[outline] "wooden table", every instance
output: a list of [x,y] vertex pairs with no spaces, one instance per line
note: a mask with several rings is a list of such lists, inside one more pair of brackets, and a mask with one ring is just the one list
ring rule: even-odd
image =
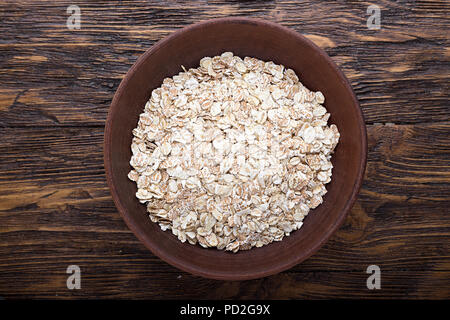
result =
[[[0,6],[0,247],[0,296],[4,298],[212,298],[302,299],[307,298],[450,298],[450,182],[449,59],[450,55],[449,24],[450,4],[446,1],[332,1],[192,1],[184,3],[147,1],[62,1],[1,1]],[[348,77],[357,95],[366,120],[369,146],[368,163],[364,183],[357,201],[340,230],[310,259],[283,273],[257,280],[238,282],[225,282],[200,278],[183,272],[165,263],[148,251],[129,230],[117,212],[107,187],[103,162],[103,139],[104,125],[111,99],[123,76],[140,55],[157,41],[184,26],[207,19],[228,16],[251,16],[280,23],[305,35],[328,53]],[[368,265],[378,265],[381,270],[381,290],[369,290],[366,286]],[[68,265],[78,265],[81,270],[81,290],[69,290],[66,285]],[[381,29],[374,30],[367,28],[367,8],[371,3],[381,7]],[[65,23],[69,16],[66,10],[73,3],[81,9],[81,29],[70,30]]]

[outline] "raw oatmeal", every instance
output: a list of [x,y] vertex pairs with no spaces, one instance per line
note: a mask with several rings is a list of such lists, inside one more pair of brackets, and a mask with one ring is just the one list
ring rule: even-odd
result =
[[141,203],[146,204],[151,221],[158,223],[162,230],[169,230],[183,242],[235,252],[265,245],[280,240],[302,226],[302,222],[309,211],[322,203],[322,198],[327,191],[325,185],[330,182],[332,173],[331,157],[340,136],[335,124],[328,125],[329,114],[323,104],[325,99],[323,93],[310,91],[300,83],[294,71],[283,66],[249,57],[242,59],[228,51],[220,56],[202,58],[198,68],[186,70],[171,78],[165,78],[160,88],[153,90],[133,134],[130,179],[137,183],[137,197]]

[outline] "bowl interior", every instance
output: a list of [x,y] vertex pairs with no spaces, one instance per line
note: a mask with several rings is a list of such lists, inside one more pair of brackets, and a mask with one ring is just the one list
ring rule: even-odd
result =
[[[257,278],[282,271],[306,259],[323,244],[342,222],[354,201],[361,182],[366,160],[366,135],[364,123],[358,104],[346,79],[324,52],[300,35],[281,26],[260,21],[238,18],[214,20],[186,28],[157,43],[139,59],[126,75],[115,96],[109,112],[105,133],[105,166],[112,195],[118,209],[129,227],[152,252],[167,262],[183,270],[210,278],[235,280]],[[159,87],[164,78],[180,73],[182,64],[185,68],[197,67],[201,58],[220,54],[225,51],[231,51],[242,57],[249,56],[281,64],[293,69],[299,76],[302,83],[310,89],[322,91],[326,99],[325,106],[331,114],[330,123],[336,124],[341,134],[340,142],[337,147],[332,161],[334,165],[332,180],[328,185],[323,204],[311,211],[305,219],[302,228],[279,242],[235,254],[182,243],[169,231],[163,232],[157,224],[150,222],[144,206],[135,198],[136,184],[126,178],[130,168],[132,129],[136,127],[139,116],[153,89]]]

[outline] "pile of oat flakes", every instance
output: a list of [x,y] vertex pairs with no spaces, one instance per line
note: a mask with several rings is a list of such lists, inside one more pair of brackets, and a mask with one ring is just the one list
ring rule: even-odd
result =
[[186,70],[171,78],[165,78],[160,88],[154,89],[133,133],[130,180],[136,181],[138,190],[136,196],[141,203],[145,203],[151,220],[158,223],[163,230],[170,230],[180,241],[235,252],[265,245],[281,239],[302,226],[302,221],[309,211],[322,203],[322,197],[326,192],[325,184],[330,183],[332,171],[331,155],[339,140],[339,132],[335,125],[327,125],[330,115],[323,105],[324,97],[321,92],[312,92],[302,85],[294,71],[283,66],[249,57],[242,59],[228,51],[219,56],[202,58],[199,68]]

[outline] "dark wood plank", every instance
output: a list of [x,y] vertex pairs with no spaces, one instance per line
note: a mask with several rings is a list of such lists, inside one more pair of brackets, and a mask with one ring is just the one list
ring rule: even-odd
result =
[[[152,1],[78,1],[81,11],[81,30],[68,30],[66,8],[74,3],[67,0],[52,2],[21,0],[0,3],[0,83],[0,297],[13,298],[226,298],[296,299],[311,298],[450,298],[450,204],[449,39],[448,1],[376,1],[381,10],[381,30],[368,30],[366,9],[372,2],[350,1],[217,1],[196,0],[183,3]],[[141,54],[157,41],[182,27],[201,20],[229,16],[251,16],[280,23],[305,35],[326,51],[347,75],[358,97],[368,125],[369,157],[365,180],[357,202],[340,229],[313,257],[283,273],[262,279],[242,282],[227,282],[204,279],[182,272],[152,255],[127,228],[113,204],[106,184],[103,163],[103,126],[111,99],[122,77]],[[82,290],[69,291],[66,287],[66,267],[71,264],[80,265],[82,274]],[[366,267],[372,264],[380,265],[382,275],[382,290],[372,291],[366,289]]]
[[[261,279],[237,282],[219,281],[200,278],[187,274],[181,274],[165,272],[154,272],[144,260],[129,266],[138,272],[129,274],[130,270],[122,267],[121,260],[109,259],[103,262],[110,265],[100,269],[88,263],[80,263],[81,275],[81,290],[67,290],[66,285],[67,275],[60,264],[45,263],[46,272],[42,272],[31,282],[26,282],[20,277],[14,284],[10,284],[6,298],[13,298],[80,299],[92,298],[117,299],[276,299],[340,299],[344,298],[361,299],[382,299],[387,297],[401,299],[448,299],[450,292],[443,286],[448,280],[448,272],[436,271],[419,272],[406,270],[400,272],[382,271],[380,290],[368,290],[366,286],[366,280],[368,276],[364,271],[331,272],[327,271],[296,273],[287,272]],[[67,264],[73,263],[68,259],[63,259]]]
[[0,46],[0,125],[9,127],[28,126],[103,126],[111,99],[123,76],[140,55],[154,43],[177,29],[195,22],[217,17],[236,16],[250,16],[278,22],[305,35],[327,51],[342,69],[353,85],[368,124],[379,123],[413,124],[449,120],[449,46],[447,14],[450,8],[448,1],[416,1],[412,2],[378,1],[382,13],[380,30],[368,30],[366,26],[366,10],[370,2],[350,1],[218,1],[195,0],[187,3],[148,1],[77,1],[81,11],[81,30],[69,30],[66,26],[66,8],[74,2],[66,0],[56,2],[24,1],[0,3],[0,14],[2,18]]
[[[241,282],[221,282],[194,277],[167,264],[150,253],[127,228],[114,207],[105,180],[102,158],[103,128],[16,128],[0,129],[0,296],[9,297],[56,297],[147,298],[308,298],[368,298],[373,297],[450,298],[450,254],[450,217],[447,210],[450,205],[450,138],[449,134],[450,122],[419,125],[372,125],[368,127],[369,139],[369,157],[365,181],[357,202],[343,225],[318,253],[303,263],[281,274],[264,279]],[[369,291],[365,286],[367,265],[378,264],[382,271],[382,290],[377,292]],[[69,291],[66,287],[66,267],[71,264],[78,264],[82,270],[82,291]]]

